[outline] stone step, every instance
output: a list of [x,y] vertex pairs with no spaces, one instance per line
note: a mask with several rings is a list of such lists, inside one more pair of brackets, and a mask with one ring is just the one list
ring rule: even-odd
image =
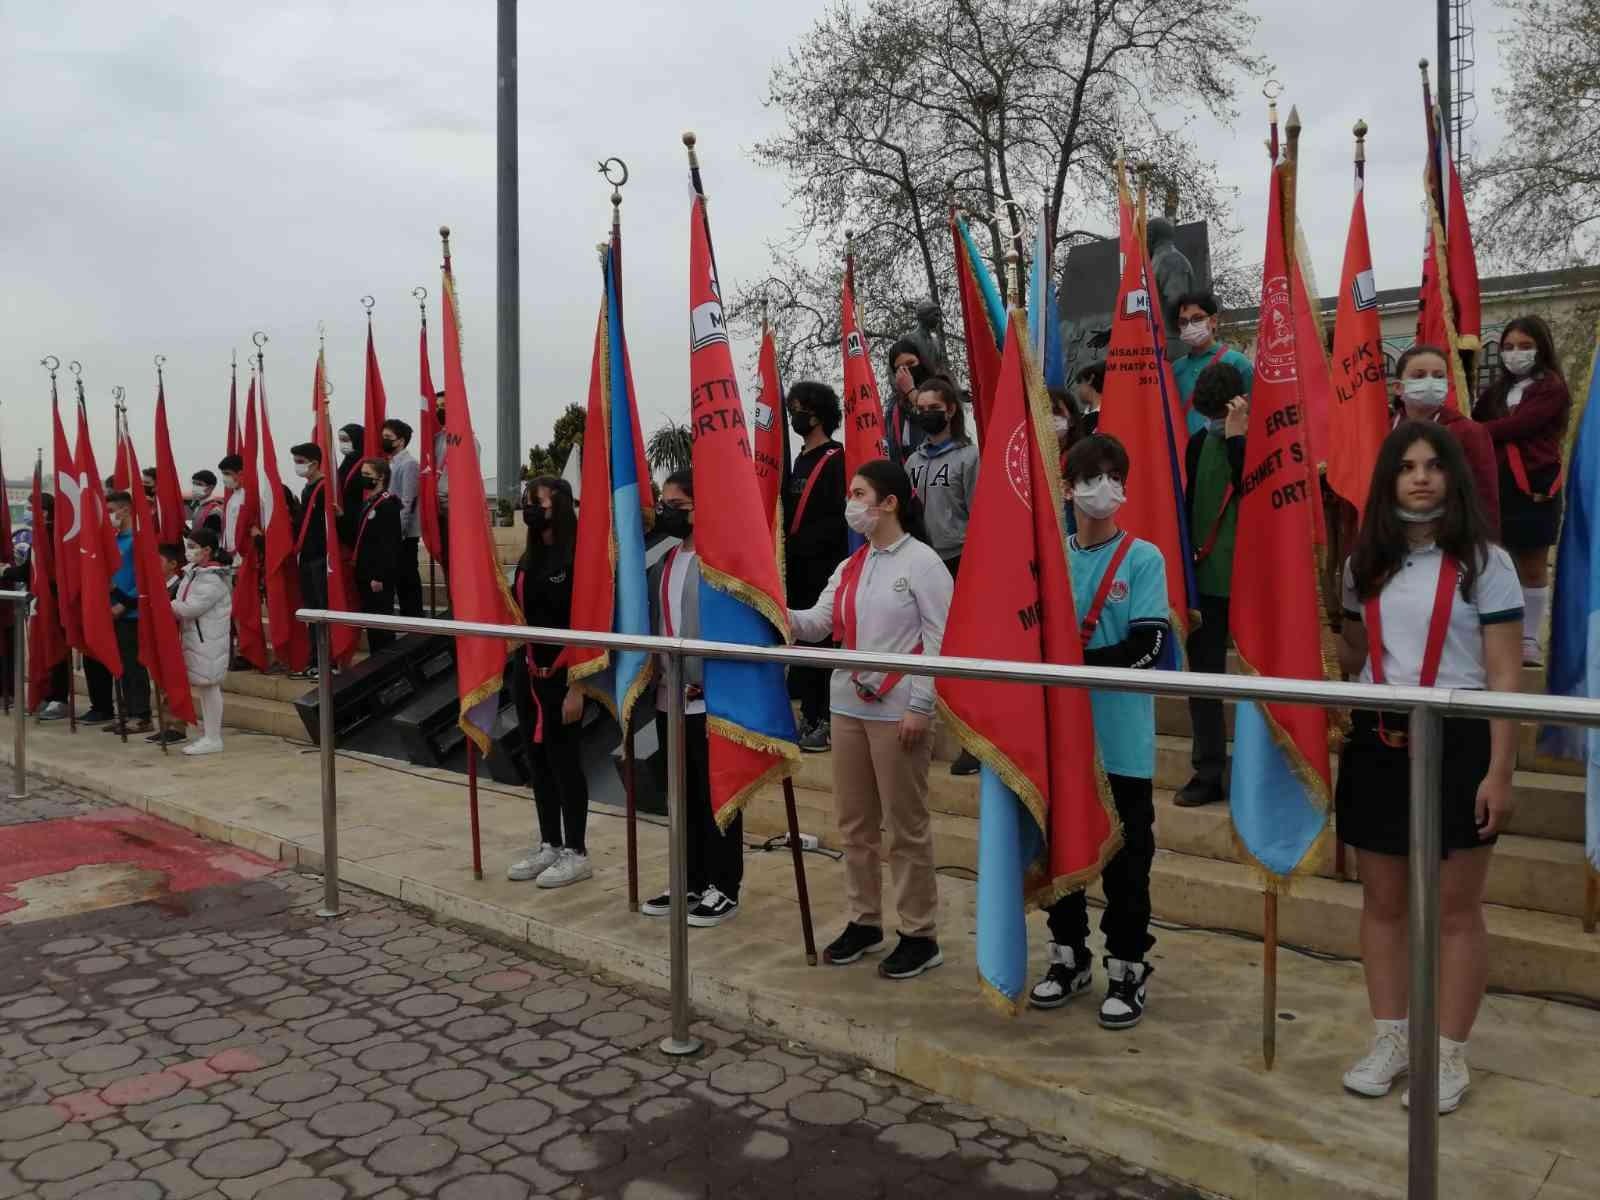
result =
[[[304,680],[290,680],[285,676],[243,672],[229,672],[224,687],[224,726],[301,741],[307,740],[305,726],[293,704],[293,699],[316,685]],[[82,672],[77,672],[76,679],[79,697],[87,696],[87,688]]]
[[[1506,837],[1496,852],[1486,913],[1490,936],[1490,985],[1526,992],[1563,991],[1592,996],[1600,973],[1600,939],[1584,935],[1574,916],[1506,905],[1501,897],[1514,897],[1542,871],[1539,854],[1551,845],[1528,846],[1537,839]],[[1162,840],[1152,871],[1152,904],[1157,919],[1184,925],[1261,936],[1264,906],[1259,882],[1251,869],[1230,860],[1168,849],[1165,825],[1157,833]],[[1296,880],[1291,894],[1280,899],[1280,940],[1286,945],[1301,946],[1318,953],[1353,957],[1359,955],[1360,886],[1353,882],[1310,876]],[[935,859],[942,870],[970,874],[976,867],[976,822],[939,814],[934,819]],[[795,795],[801,831],[819,835],[825,848],[838,849],[831,813],[832,797],[803,788]],[[745,828],[747,838],[768,838],[786,831],[781,789],[768,789],[746,809]],[[1582,871],[1573,864],[1563,885],[1577,897],[1582,897]],[[1163,823],[1171,810],[1163,810],[1157,821]],[[1101,896],[1097,885],[1090,895]]]

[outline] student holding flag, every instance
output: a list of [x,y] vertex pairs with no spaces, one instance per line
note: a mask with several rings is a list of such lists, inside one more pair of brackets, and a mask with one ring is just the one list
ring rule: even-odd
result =
[[[1341,666],[1364,683],[1518,691],[1521,593],[1509,554],[1490,543],[1464,456],[1455,438],[1433,422],[1404,421],[1384,443],[1374,470],[1359,543],[1345,567]],[[1341,763],[1336,799],[1339,837],[1361,851],[1362,957],[1376,1033],[1372,1050],[1343,1076],[1345,1088],[1365,1096],[1385,1096],[1407,1065],[1409,755],[1405,723],[1392,715],[1357,711]],[[1440,791],[1444,860],[1440,880],[1440,1112],[1454,1111],[1468,1088],[1467,1042],[1486,988],[1488,944],[1482,905],[1493,845],[1514,805],[1515,722],[1447,717],[1441,734],[1446,747]]]
[[[1158,548],[1120,529],[1115,516],[1123,501],[1130,468],[1127,452],[1114,436],[1092,434],[1068,452],[1065,476],[1076,514],[1077,532],[1067,540],[1074,608],[1080,614],[1084,665],[1151,670],[1159,665],[1170,633],[1164,563]],[[1150,875],[1155,853],[1153,788],[1155,733],[1153,696],[1097,692],[1091,694],[1095,738],[1123,834],[1122,846],[1106,863],[1102,877],[1107,903],[1100,925],[1105,938],[1108,991],[1099,1011],[1100,1024],[1107,1029],[1129,1029],[1142,1019],[1150,973]],[[1059,899],[1046,908],[1051,936],[1049,971],[1028,995],[1031,1006],[1053,1010],[1090,987],[1093,963],[1087,945],[1089,929],[1085,893],[1080,888]]]
[[1544,661],[1539,639],[1550,596],[1548,573],[1549,550],[1557,541],[1563,508],[1561,493],[1565,470],[1561,455],[1572,404],[1549,326],[1542,317],[1527,315],[1508,322],[1500,341],[1501,374],[1482,394],[1472,412],[1494,442],[1500,470],[1499,484],[1501,540],[1514,559],[1523,591],[1522,653],[1524,665],[1542,666]]
[[[107,732],[121,733],[126,722],[126,733],[147,734],[152,732],[149,673],[139,659],[139,594],[134,557],[133,500],[129,491],[113,491],[106,496],[108,518],[114,533],[119,559],[110,577],[110,600],[118,650],[121,657],[124,710],[119,719],[105,726]],[[110,680],[108,672],[103,686],[109,700]],[[85,668],[93,692],[96,678]],[[102,702],[97,696],[93,705],[98,709]]]
[[[834,793],[837,821],[845,854],[848,922],[844,932],[822,952],[825,963],[844,966],[884,946],[880,839],[885,825],[890,835],[889,857],[901,934],[898,946],[878,968],[887,979],[911,978],[943,963],[937,939],[937,885],[927,793],[934,691],[932,678],[833,671],[831,682]],[[819,642],[831,636],[849,650],[936,655],[940,651],[953,588],[952,575],[927,539],[921,511],[905,469],[885,459],[863,464],[850,481],[845,520],[867,542],[835,570],[812,608],[788,613],[797,640]]]
[[[297,561],[301,606],[313,609],[327,608],[328,604],[328,560],[330,552],[326,534],[328,524],[324,510],[327,500],[328,480],[324,477],[322,448],[312,441],[290,447],[295,475],[304,480],[293,552]],[[315,679],[320,668],[332,669],[333,664],[319,662],[318,642],[312,638],[310,649],[310,664],[306,669],[290,672],[290,678]]]

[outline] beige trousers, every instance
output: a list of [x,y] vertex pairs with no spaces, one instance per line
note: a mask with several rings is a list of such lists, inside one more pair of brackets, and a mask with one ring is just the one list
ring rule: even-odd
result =
[[836,817],[845,855],[847,898],[851,921],[882,928],[882,832],[887,827],[890,842],[888,856],[901,934],[935,937],[938,901],[930,817],[927,802],[932,730],[909,753],[898,743],[898,721],[863,720],[834,713],[831,717],[832,757]]

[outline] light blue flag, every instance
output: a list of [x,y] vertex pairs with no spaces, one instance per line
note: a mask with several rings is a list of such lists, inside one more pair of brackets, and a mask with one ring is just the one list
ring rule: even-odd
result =
[[1040,364],[1046,387],[1066,389],[1064,348],[1062,343],[1058,303],[1051,270],[1051,248],[1045,213],[1041,214],[1036,233],[1029,287],[1030,340],[1036,361]]
[[1256,702],[1240,701],[1236,706],[1230,793],[1231,814],[1236,834],[1254,859],[1270,874],[1284,878],[1295,872],[1325,830],[1329,817],[1292,769]]

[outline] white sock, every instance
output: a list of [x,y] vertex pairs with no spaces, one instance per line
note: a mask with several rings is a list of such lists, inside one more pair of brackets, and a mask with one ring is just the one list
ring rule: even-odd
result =
[[1464,1057],[1469,1043],[1465,1040],[1457,1042],[1441,1034],[1440,1039],[1441,1058],[1452,1051]]
[[1379,1036],[1388,1033],[1393,1034],[1403,1043],[1407,1043],[1409,1036],[1409,1018],[1394,1020],[1376,1019],[1374,1023]]
[[1550,591],[1549,587],[1523,589],[1524,603],[1523,636],[1524,642],[1538,642],[1548,606]]

